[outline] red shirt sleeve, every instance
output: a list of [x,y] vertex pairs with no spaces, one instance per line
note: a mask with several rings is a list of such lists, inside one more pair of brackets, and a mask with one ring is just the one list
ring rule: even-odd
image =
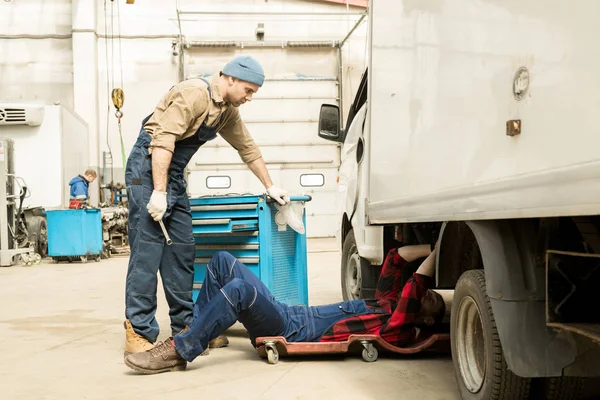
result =
[[401,288],[402,269],[409,263],[399,255],[396,248],[389,251],[384,262],[377,286],[375,295],[376,299],[385,299],[397,301]]

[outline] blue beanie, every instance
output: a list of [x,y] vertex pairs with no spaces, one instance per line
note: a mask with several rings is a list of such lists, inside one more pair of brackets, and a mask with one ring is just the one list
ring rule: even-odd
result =
[[264,82],[264,72],[262,67],[256,59],[250,56],[238,56],[230,62],[226,64],[222,71],[223,74],[236,78],[240,80],[256,84],[260,87]]

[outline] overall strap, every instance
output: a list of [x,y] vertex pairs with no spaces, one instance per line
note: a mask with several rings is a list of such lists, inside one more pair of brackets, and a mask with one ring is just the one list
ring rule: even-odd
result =
[[212,99],[212,92],[210,84],[207,80],[203,78],[198,78],[200,79],[207,84],[207,88],[209,93],[210,99]]

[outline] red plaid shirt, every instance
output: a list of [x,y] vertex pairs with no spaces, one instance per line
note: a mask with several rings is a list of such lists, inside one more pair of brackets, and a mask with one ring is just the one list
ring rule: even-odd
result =
[[432,283],[431,277],[415,273],[407,280],[406,284],[402,288],[402,269],[408,263],[397,253],[397,249],[391,249],[386,258],[378,282],[376,293],[376,299],[365,300],[367,307],[371,313],[359,315],[347,318],[338,322],[329,328],[319,341],[325,342],[342,341],[347,340],[351,334],[369,334],[378,335],[392,345],[399,346],[409,344],[416,339],[417,331],[415,324],[421,305],[421,300]]

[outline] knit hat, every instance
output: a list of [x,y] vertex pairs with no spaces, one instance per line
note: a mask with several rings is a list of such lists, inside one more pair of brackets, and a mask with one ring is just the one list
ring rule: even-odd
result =
[[256,84],[260,87],[264,82],[264,70],[258,61],[254,58],[250,56],[238,56],[230,62],[226,64],[222,71],[223,74],[236,78],[240,80]]

